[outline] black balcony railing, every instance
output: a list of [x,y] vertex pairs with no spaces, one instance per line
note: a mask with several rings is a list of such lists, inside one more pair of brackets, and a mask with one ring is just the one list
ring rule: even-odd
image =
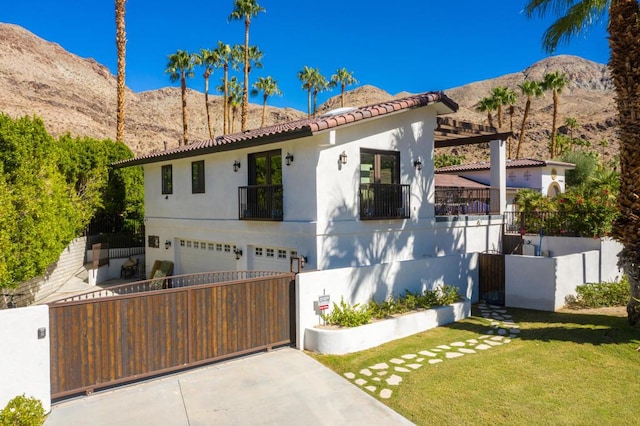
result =
[[400,219],[409,218],[410,210],[410,186],[398,184],[362,184],[360,187],[360,218],[363,220],[388,219]]
[[253,185],[251,186],[239,187],[239,219],[244,220],[252,220],[283,221],[283,189],[282,185]]
[[575,222],[570,220],[567,215],[559,212],[538,211],[520,212],[505,212],[504,231],[511,234],[539,234],[541,231],[544,235],[555,236],[594,236],[584,229],[582,221]]
[[[498,202],[499,190],[492,188],[471,188],[449,187],[437,187],[435,190],[435,214],[439,216],[472,215],[487,215],[493,213],[499,213],[499,206]],[[492,201],[492,192],[494,196]]]

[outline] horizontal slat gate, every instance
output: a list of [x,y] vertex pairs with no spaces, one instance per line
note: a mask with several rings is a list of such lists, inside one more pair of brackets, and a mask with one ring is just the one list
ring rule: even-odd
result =
[[202,285],[50,305],[51,367],[51,391],[53,399],[113,385],[286,344],[294,343],[295,316],[294,274],[284,274],[278,276],[253,279],[245,281]]

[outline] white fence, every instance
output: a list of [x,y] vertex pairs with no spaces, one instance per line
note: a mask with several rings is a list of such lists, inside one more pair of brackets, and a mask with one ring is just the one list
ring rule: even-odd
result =
[[548,311],[556,311],[565,305],[566,296],[576,294],[576,287],[587,283],[615,281],[621,279],[622,273],[617,266],[617,255],[621,249],[621,245],[610,239],[598,239],[555,237],[544,237],[542,249],[550,251],[550,257],[542,257],[511,255],[505,256],[505,306]]
[[381,301],[393,295],[398,296],[406,290],[413,292],[421,292],[428,289],[432,289],[444,283],[458,287],[463,297],[476,303],[478,295],[478,253],[470,253],[428,258],[417,260],[397,262],[360,267],[343,268],[303,273],[299,274],[296,279],[297,317],[297,348],[304,349],[305,330],[321,324],[320,312],[318,308],[319,295],[330,295],[331,307],[334,302],[339,304],[342,297],[349,304],[365,304],[372,299]]
[[42,403],[46,412],[50,412],[50,351],[49,328],[49,307],[44,305],[21,308],[0,310],[0,326],[1,334],[0,355],[0,409],[6,406],[7,402],[16,396],[24,394],[39,399]]

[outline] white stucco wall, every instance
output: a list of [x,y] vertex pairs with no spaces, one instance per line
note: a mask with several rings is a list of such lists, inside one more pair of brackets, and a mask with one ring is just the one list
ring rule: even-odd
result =
[[297,274],[296,279],[297,317],[297,348],[304,348],[304,330],[318,325],[321,321],[317,307],[318,296],[325,294],[330,295],[331,303],[339,303],[342,297],[348,304],[367,303],[372,297],[377,301],[382,301],[392,295],[400,295],[406,290],[414,292],[421,292],[427,289],[432,289],[441,284],[450,284],[458,287],[462,295],[473,302],[477,301],[478,293],[478,254],[459,254],[417,260],[374,265],[354,268],[341,268]]
[[512,255],[505,256],[505,306],[550,311],[556,311],[564,306],[567,295],[576,295],[576,286],[600,281],[600,253],[596,250],[548,258],[543,257]]
[[505,305],[509,307],[532,309],[547,311],[554,311],[556,286],[556,262],[554,258],[513,255],[507,255],[505,259]]
[[[0,310],[0,409],[4,408],[9,400],[21,394],[39,399],[42,403],[46,412],[50,411],[51,404],[50,383],[50,355],[49,324],[49,309],[47,305],[39,305],[30,307]],[[38,331],[42,327],[46,333],[45,338],[38,339]]]

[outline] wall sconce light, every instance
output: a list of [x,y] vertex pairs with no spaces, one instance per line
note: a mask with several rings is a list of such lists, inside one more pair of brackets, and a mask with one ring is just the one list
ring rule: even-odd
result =
[[301,268],[304,269],[305,264],[309,263],[308,262],[308,257],[306,256],[300,256],[301,260]]
[[414,167],[419,171],[423,170],[422,169],[422,163],[419,159],[415,161],[414,162]]
[[165,249],[167,249],[168,250],[171,246],[171,242],[170,240],[166,240],[165,243]]
[[234,253],[237,261],[238,260],[239,260],[243,253],[243,251],[241,249],[237,248],[234,249]]
[[347,162],[347,155],[345,151],[343,151],[339,156],[339,160],[340,164],[345,165]]
[[294,160],[294,156],[290,153],[288,152],[285,158],[287,167],[288,166],[292,165],[291,164]]
[[240,161],[236,160],[235,160],[233,164],[234,173],[235,172],[237,172],[241,166],[241,165]]

